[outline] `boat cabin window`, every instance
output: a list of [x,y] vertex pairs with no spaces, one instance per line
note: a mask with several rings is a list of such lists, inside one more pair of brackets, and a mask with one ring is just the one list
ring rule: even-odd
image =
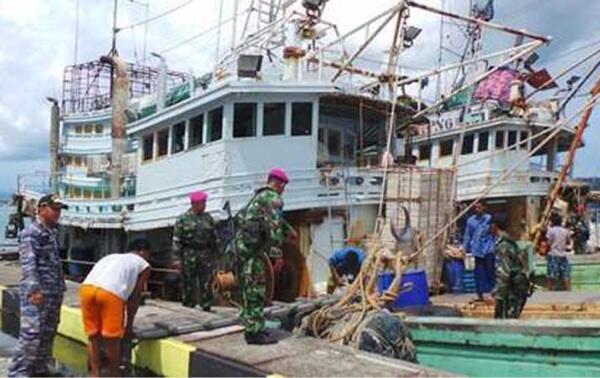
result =
[[464,135],[462,147],[461,152],[462,155],[470,154],[473,153],[474,149],[474,134],[471,133],[469,134]]
[[162,129],[164,130],[160,130],[157,134],[157,157],[161,157],[167,155],[168,151],[169,131],[169,129]]
[[286,107],[285,103],[264,103],[263,114],[264,112],[263,121],[263,136],[278,135],[283,135],[285,132],[285,117]]
[[83,133],[83,126],[79,125],[75,127],[75,132],[76,134],[80,134]]
[[355,135],[348,133],[344,133],[344,159],[348,161],[353,161],[355,156],[355,151],[356,139]]
[[484,132],[480,132],[478,136],[478,152],[487,151],[489,148],[489,132],[485,131]]
[[219,140],[222,138],[223,126],[223,108],[219,107],[208,112],[207,126],[208,124],[207,142],[211,142]]
[[236,138],[256,136],[257,114],[257,107],[256,103],[235,103],[234,106],[233,129],[233,137]]
[[184,147],[185,129],[185,122],[181,122],[176,124],[172,126],[172,137],[171,154],[175,154],[179,152],[183,151]]
[[189,130],[189,137],[188,144],[189,148],[202,144],[204,124],[204,114],[200,114],[190,119]]
[[452,139],[448,139],[441,142],[440,143],[440,157],[442,157],[452,155],[453,151],[454,144],[454,140]]
[[529,133],[525,131],[520,133],[520,149],[528,149],[528,143]]
[[103,132],[103,125],[101,124],[95,124],[94,129],[95,133],[98,134],[102,134]]
[[341,135],[340,131],[331,129],[330,128],[327,132],[327,141],[328,151],[330,155],[335,156],[341,156]]
[[504,136],[504,131],[496,131],[495,138],[495,145],[496,149],[502,149],[505,147]]
[[512,130],[514,131],[508,131],[508,145],[510,150],[516,150],[517,148],[516,143],[517,145],[517,131]]
[[424,145],[420,145],[419,148],[419,160],[427,160],[431,159],[432,144],[426,144]]
[[292,103],[292,126],[291,135],[296,136],[311,135],[312,125],[312,102],[305,102],[301,103]]
[[91,134],[93,131],[94,125],[90,124],[85,124],[84,129],[84,133],[87,134]]
[[154,134],[150,134],[143,137],[143,161],[147,161],[152,160],[153,156]]

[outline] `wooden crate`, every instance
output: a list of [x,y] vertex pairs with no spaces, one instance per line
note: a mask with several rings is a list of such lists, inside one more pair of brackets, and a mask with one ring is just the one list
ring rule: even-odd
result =
[[[412,227],[420,233],[422,242],[428,240],[449,222],[453,214],[452,195],[452,170],[432,169],[410,166],[398,168],[389,172],[386,186],[385,209],[385,222],[382,234],[382,240],[386,248],[392,251],[398,252],[395,240],[390,231],[391,219],[396,215],[398,227],[403,227],[405,222],[404,214],[399,206],[404,206],[408,209],[411,220]],[[440,237],[422,252],[414,267],[426,269],[429,285],[440,280],[443,260],[442,254],[444,238]]]

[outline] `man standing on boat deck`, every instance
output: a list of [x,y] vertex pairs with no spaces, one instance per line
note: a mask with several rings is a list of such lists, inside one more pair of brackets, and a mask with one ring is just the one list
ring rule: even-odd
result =
[[105,256],[96,263],[80,287],[80,298],[82,317],[85,331],[88,336],[88,359],[92,376],[99,377],[101,373],[101,340],[105,345],[108,357],[108,370],[109,376],[120,376],[119,366],[121,359],[121,343],[124,336],[132,334],[133,322],[140,304],[141,296],[150,273],[150,266],[148,262],[150,255],[150,245],[146,239],[135,239],[128,244],[127,253],[116,253]]
[[484,301],[483,294],[491,292],[495,285],[495,242],[490,230],[491,215],[486,212],[484,206],[481,202],[477,202],[474,206],[475,214],[469,217],[466,224],[463,240],[463,248],[466,253],[471,253],[475,259],[475,267],[474,272],[478,301]]
[[182,300],[183,305],[194,308],[198,302],[204,311],[210,311],[213,298],[212,289],[213,272],[218,252],[218,239],[215,222],[210,214],[205,211],[208,194],[202,191],[190,193],[191,208],[177,219],[174,229],[173,240],[173,250],[180,257],[182,270],[181,274],[183,287]]
[[496,244],[496,256],[497,262],[496,273],[497,285],[493,292],[495,300],[495,318],[519,318],[520,315],[531,292],[531,287],[527,251],[520,248],[515,241],[511,239],[507,233],[507,222],[506,217],[496,216],[491,222],[491,232],[495,236]]
[[283,202],[281,196],[289,179],[286,173],[281,169],[270,170],[267,186],[258,189],[253,197],[246,206],[237,216],[236,235],[233,243],[240,263],[239,277],[242,300],[242,307],[240,316],[245,326],[245,339],[248,344],[272,344],[278,342],[266,331],[263,310],[266,297],[266,282],[264,258],[274,258],[274,269],[283,264],[282,256],[272,256],[273,251],[281,251],[281,245],[286,237],[296,237],[295,232],[283,218]]
[[570,265],[567,256],[567,245],[569,242],[569,232],[566,228],[562,226],[562,217],[557,214],[552,214],[551,219],[551,227],[547,230],[546,237],[550,246],[550,250],[547,257],[547,288],[551,291],[555,290],[558,282],[562,282],[565,290],[570,290]]
[[64,292],[66,289],[59,252],[56,228],[62,209],[68,208],[57,195],[45,195],[38,201],[37,214],[37,219],[24,229],[20,236],[19,252],[21,264],[22,276],[19,289],[20,303],[20,329],[19,340],[8,371],[8,377],[51,375],[50,368],[53,342],[59,321],[60,310]]
[[585,211],[585,207],[582,205],[577,205],[575,212],[569,219],[566,226],[571,231],[574,253],[577,255],[582,255],[587,253],[587,242],[590,236],[590,230],[584,216]]

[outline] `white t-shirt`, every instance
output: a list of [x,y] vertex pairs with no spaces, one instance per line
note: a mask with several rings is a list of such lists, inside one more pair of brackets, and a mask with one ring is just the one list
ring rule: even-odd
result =
[[567,256],[567,245],[569,237],[569,232],[566,228],[559,226],[553,226],[548,229],[546,236],[551,248],[549,254],[553,256],[563,257]]
[[150,266],[149,263],[140,256],[134,253],[126,253],[122,254],[111,254],[104,257],[97,262],[91,271],[87,276],[83,283],[95,286],[101,288],[114,294],[127,301],[134,289],[139,276],[144,270]]

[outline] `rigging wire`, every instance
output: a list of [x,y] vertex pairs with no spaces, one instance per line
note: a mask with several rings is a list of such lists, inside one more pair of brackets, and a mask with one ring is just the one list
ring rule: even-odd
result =
[[[219,28],[219,22],[206,29],[198,33],[167,47],[159,52],[163,54],[183,46],[197,39],[202,37]],[[252,10],[253,8],[249,7],[237,13],[236,15],[226,19],[221,23],[221,26],[233,21],[234,18]]]
[[549,62],[553,62],[563,58],[571,55],[575,53],[600,44],[600,38],[580,46],[567,51],[555,56],[551,56],[548,58],[542,60],[537,64],[544,64]]
[[187,0],[187,1],[156,15],[150,17],[144,20],[137,22],[131,24],[123,27],[117,28],[118,31],[122,31],[135,28],[139,26],[147,24],[164,17],[190,4],[196,0]]

